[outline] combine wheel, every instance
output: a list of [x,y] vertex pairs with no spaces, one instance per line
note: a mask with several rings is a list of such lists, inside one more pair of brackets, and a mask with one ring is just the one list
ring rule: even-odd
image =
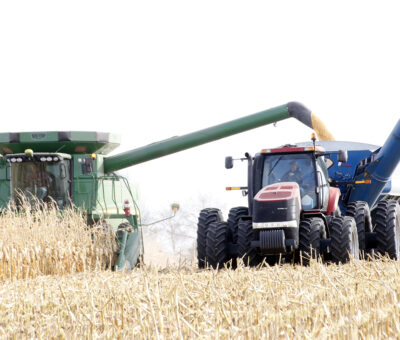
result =
[[206,256],[208,264],[215,269],[223,268],[225,263],[229,260],[228,253],[227,243],[228,243],[228,222],[213,222],[212,224],[211,222],[207,231],[206,244]]
[[231,241],[235,244],[237,243],[238,235],[238,223],[241,217],[249,215],[248,214],[248,208],[246,207],[235,207],[231,209],[230,209],[227,222],[228,222],[228,225],[230,237]]
[[320,240],[326,238],[325,226],[323,220],[320,218],[307,218],[302,220],[301,220],[299,228],[299,249],[301,253],[301,260],[304,265],[308,265],[310,261],[310,258],[317,259],[320,255]]
[[387,253],[391,259],[399,260],[400,256],[400,207],[396,200],[388,200],[386,201],[381,201],[378,205],[375,211],[375,221],[376,225],[374,230],[376,234],[377,244],[377,251],[384,256]]
[[258,265],[261,261],[261,257],[257,253],[256,249],[251,247],[251,243],[254,239],[254,233],[251,220],[240,220],[238,224],[238,242],[237,240],[238,248],[238,256],[243,259],[245,266],[254,266]]
[[372,227],[371,216],[369,207],[367,203],[363,201],[356,201],[350,203],[347,207],[346,212],[346,216],[350,216],[354,218],[356,223],[358,236],[359,247],[361,251],[367,250],[366,237],[366,232],[372,232]]
[[331,250],[332,260],[337,263],[345,263],[349,261],[350,257],[357,259],[359,258],[359,249],[358,236],[356,224],[354,218],[350,216],[346,216],[342,217],[335,217],[332,222],[330,226],[331,246]]
[[215,208],[208,208],[202,210],[199,215],[197,233],[197,248],[198,268],[204,268],[207,261],[206,256],[206,245],[207,231],[210,224],[214,222],[218,222],[222,220],[222,214],[220,210]]

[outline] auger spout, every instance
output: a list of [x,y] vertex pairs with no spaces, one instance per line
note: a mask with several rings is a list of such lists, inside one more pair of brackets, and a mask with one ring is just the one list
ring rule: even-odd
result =
[[352,191],[349,198],[349,202],[358,201],[365,201],[372,207],[374,206],[382,192],[386,184],[387,184],[400,161],[400,120],[399,120],[389,136],[383,146],[372,154],[365,167],[359,166],[358,174],[355,178],[356,181],[368,180],[372,183],[365,185],[366,184],[356,185]]

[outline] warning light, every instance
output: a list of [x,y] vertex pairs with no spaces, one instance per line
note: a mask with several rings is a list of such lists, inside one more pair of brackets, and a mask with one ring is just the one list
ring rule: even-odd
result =
[[130,204],[128,200],[125,200],[123,207],[124,213],[125,211],[125,216],[128,217],[130,216]]
[[24,152],[27,157],[33,157],[33,150],[31,149],[26,149]]

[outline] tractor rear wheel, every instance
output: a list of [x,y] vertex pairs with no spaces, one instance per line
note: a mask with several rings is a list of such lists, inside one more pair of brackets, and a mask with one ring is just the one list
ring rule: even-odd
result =
[[345,263],[349,261],[351,256],[355,259],[359,259],[359,249],[358,236],[356,224],[354,218],[350,216],[345,216],[343,217],[335,217],[330,225],[331,246],[331,250],[332,260],[337,263]]
[[238,247],[238,256],[243,259],[244,265],[249,266],[254,266],[258,265],[261,261],[261,256],[257,253],[256,249],[251,247],[251,241],[254,241],[255,235],[252,225],[252,220],[245,220],[241,219],[238,223],[238,239],[237,243]]
[[301,220],[299,228],[299,247],[301,263],[305,265],[309,264],[311,258],[316,259],[320,256],[320,239],[326,238],[325,225],[321,218],[308,218]]
[[206,256],[208,264],[215,269],[219,269],[223,268],[225,263],[229,260],[228,247],[228,222],[213,222],[212,224],[211,222],[207,231],[206,244]]
[[248,208],[246,207],[235,207],[230,209],[227,222],[228,222],[229,232],[231,239],[231,241],[235,244],[237,243],[238,233],[238,223],[241,217],[249,215],[248,214]]
[[222,220],[222,214],[220,210],[215,208],[207,208],[200,211],[197,228],[197,252],[198,266],[200,269],[205,268],[207,260],[206,255],[206,245],[207,231],[210,224],[214,222],[218,222]]
[[389,200],[385,201],[381,201],[375,210],[375,229],[377,244],[377,251],[384,256],[387,253],[391,259],[399,260],[400,256],[400,207],[396,200]]
[[355,201],[348,204],[346,211],[346,216],[350,216],[354,218],[356,223],[358,235],[359,247],[362,252],[366,251],[368,246],[366,243],[366,232],[372,232],[372,226],[371,215],[369,207],[367,202],[361,201]]

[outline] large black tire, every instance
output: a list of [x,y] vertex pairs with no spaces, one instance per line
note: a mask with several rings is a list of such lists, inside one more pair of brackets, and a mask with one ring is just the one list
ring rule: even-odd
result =
[[218,269],[224,268],[224,264],[229,260],[228,247],[228,222],[214,222],[209,225],[207,232],[206,245],[206,255],[207,261],[210,266],[215,269],[220,268]]
[[238,223],[238,239],[237,243],[238,247],[238,257],[243,259],[244,264],[247,266],[254,266],[258,265],[261,261],[261,256],[257,253],[256,249],[251,247],[251,243],[255,238],[255,234],[253,230],[252,224],[252,220],[245,220],[241,219]]
[[248,216],[248,208],[246,207],[235,207],[230,209],[227,222],[228,222],[230,241],[234,243],[235,244],[237,243],[238,235],[238,223],[241,217],[246,216]]
[[372,224],[370,210],[367,202],[361,201],[356,201],[348,204],[346,208],[346,216],[350,216],[355,219],[358,235],[359,248],[363,252],[367,251],[366,236],[365,232],[372,232]]
[[325,224],[321,218],[308,218],[301,220],[299,228],[299,250],[300,254],[299,258],[302,264],[307,265],[309,264],[311,258],[316,259],[320,256],[320,240],[326,237]]
[[206,245],[207,231],[210,224],[214,222],[218,222],[222,220],[222,214],[220,210],[215,208],[206,208],[201,211],[199,215],[197,230],[197,250],[198,268],[205,268],[207,262],[206,253]]
[[349,261],[351,256],[355,259],[359,259],[359,249],[358,236],[356,224],[354,218],[350,216],[345,216],[343,217],[335,217],[330,225],[331,246],[331,250],[332,260],[337,263],[345,263]]
[[388,254],[391,259],[399,260],[400,256],[400,207],[396,200],[379,201],[377,208],[375,210],[375,229],[377,244],[377,252],[383,255]]

